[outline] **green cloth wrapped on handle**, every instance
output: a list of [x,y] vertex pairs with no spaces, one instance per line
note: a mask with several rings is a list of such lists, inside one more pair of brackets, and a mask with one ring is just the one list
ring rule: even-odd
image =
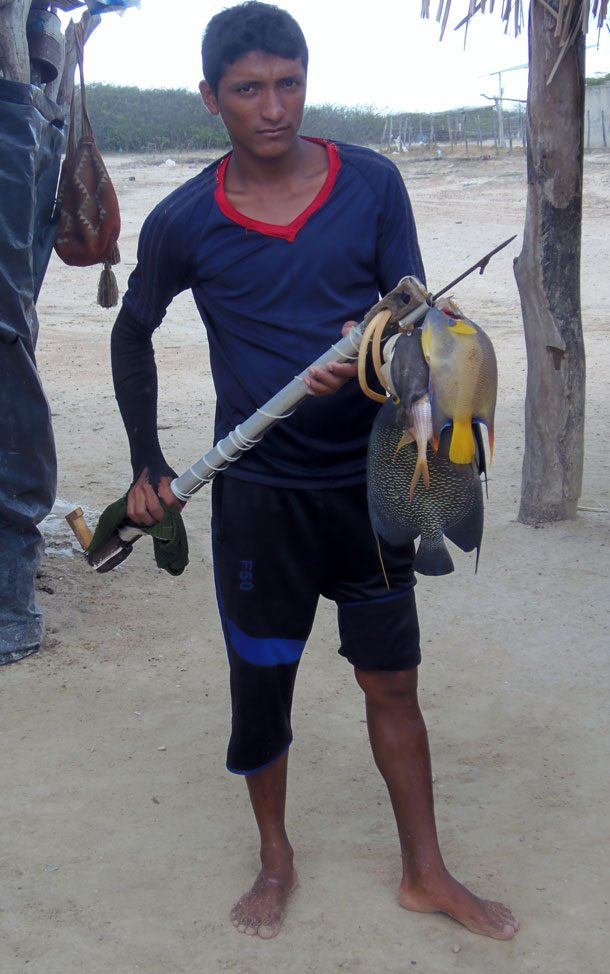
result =
[[121,526],[133,527],[142,533],[152,537],[156,564],[173,576],[181,576],[188,563],[188,541],[181,513],[171,509],[164,504],[165,515],[162,521],[150,526],[136,524],[127,517],[127,497],[123,496],[104,510],[100,517],[91,542],[87,550],[87,556],[95,555]]

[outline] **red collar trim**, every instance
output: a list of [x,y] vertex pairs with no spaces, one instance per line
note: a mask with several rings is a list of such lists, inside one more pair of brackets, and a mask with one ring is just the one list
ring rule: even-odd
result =
[[216,173],[216,179],[217,183],[214,195],[217,204],[223,215],[233,222],[249,230],[253,230],[265,235],[284,239],[289,242],[293,242],[299,231],[307,221],[327,200],[334,186],[341,164],[338,150],[336,146],[321,139],[307,138],[307,140],[324,146],[327,152],[328,164],[328,171],[324,184],[308,207],[289,224],[284,226],[269,224],[252,219],[235,209],[229,201],[225,193],[224,184],[227,167],[232,154],[227,155],[221,160]]

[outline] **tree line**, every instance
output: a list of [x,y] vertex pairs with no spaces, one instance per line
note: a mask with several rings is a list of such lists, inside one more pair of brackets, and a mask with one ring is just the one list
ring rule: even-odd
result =
[[[198,94],[181,89],[145,89],[94,83],[87,87],[88,108],[98,145],[105,152],[162,152],[172,150],[224,149],[228,144],[226,131],[219,117],[208,115]],[[363,145],[406,148],[414,144],[437,144],[493,140],[497,129],[497,112],[493,105],[440,113],[381,113],[370,107],[349,108],[332,104],[307,106],[302,129],[303,134]],[[516,135],[525,113],[520,109],[503,115]]]

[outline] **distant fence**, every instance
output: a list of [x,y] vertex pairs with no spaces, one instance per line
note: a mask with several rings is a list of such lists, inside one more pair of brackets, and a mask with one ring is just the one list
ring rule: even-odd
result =
[[454,149],[462,145],[467,153],[471,145],[481,149],[491,146],[512,151],[514,145],[526,146],[526,111],[520,104],[516,110],[501,110],[485,106],[479,110],[475,109],[436,113],[399,116],[393,115],[386,118],[380,143],[383,147],[407,151],[414,145],[445,145]]
[[[495,97],[487,104],[476,107],[432,113],[395,113],[385,115],[370,107],[344,107],[332,104],[306,106],[302,134],[343,142],[374,146],[386,151],[408,151],[414,146],[437,146],[468,153],[471,147],[483,152],[490,147],[511,152],[514,146],[525,147],[527,134],[525,103]],[[220,118],[205,113],[199,95],[181,90],[155,90],[92,84],[88,88],[89,109],[98,145],[103,151],[128,152],[211,149],[223,151],[228,145],[228,137]],[[610,84],[596,84],[590,87],[588,82],[586,91],[585,144],[587,148],[607,147],[610,136]]]

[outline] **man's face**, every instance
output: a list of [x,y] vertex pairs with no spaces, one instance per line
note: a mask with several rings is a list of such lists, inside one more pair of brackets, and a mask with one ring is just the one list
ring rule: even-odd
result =
[[248,54],[231,65],[226,66],[215,95],[205,80],[201,82],[200,89],[205,105],[213,115],[220,114],[226,126],[233,146],[243,149],[260,159],[279,158],[292,148],[297,137],[303,114],[306,91],[306,74],[300,58],[290,60],[256,51]]

